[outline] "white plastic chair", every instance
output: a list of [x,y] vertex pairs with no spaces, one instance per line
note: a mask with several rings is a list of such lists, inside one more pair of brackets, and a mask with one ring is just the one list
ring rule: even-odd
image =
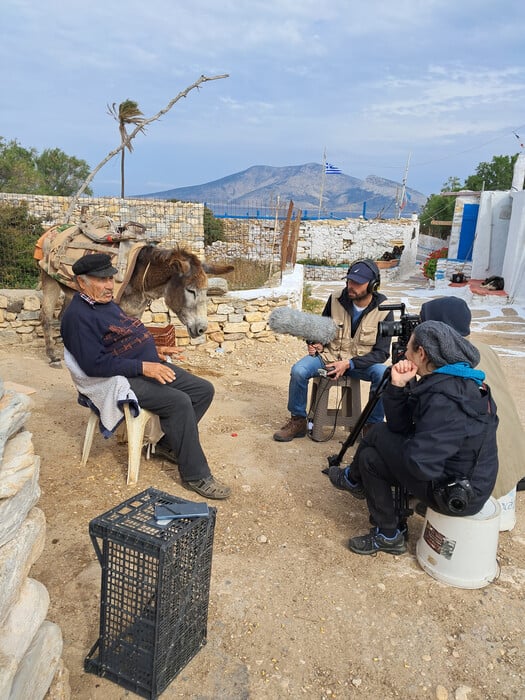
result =
[[[140,465],[142,449],[145,443],[144,437],[146,426],[150,419],[159,417],[142,407],[138,415],[134,418],[126,402],[123,407],[125,417],[125,421],[123,425],[127,434],[128,450],[128,463],[127,484],[132,485],[137,484]],[[90,410],[90,414],[83,443],[81,461],[82,466],[86,465],[90,452],[95,432],[98,425],[99,419],[96,413]],[[149,458],[150,450],[148,449],[145,457]]]

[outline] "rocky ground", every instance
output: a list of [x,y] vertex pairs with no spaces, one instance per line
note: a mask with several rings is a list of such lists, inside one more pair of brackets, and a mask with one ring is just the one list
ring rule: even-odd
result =
[[[216,398],[202,425],[202,441],[216,475],[234,487],[231,500],[213,503],[217,508],[208,626],[208,642],[161,696],[167,699],[364,698],[513,699],[525,697],[525,494],[518,494],[516,527],[500,534],[498,553],[499,575],[492,584],[477,590],[458,589],[436,580],[421,569],[414,553],[424,520],[416,515],[411,518],[409,552],[402,556],[358,557],[346,548],[348,537],[368,529],[366,505],[332,488],[322,471],[330,454],[338,453],[346,434],[339,430],[324,444],[306,438],[281,445],[270,438],[285,418],[289,365],[304,352],[303,342],[289,336],[279,342],[249,344],[232,354],[186,352],[186,365],[215,382]],[[185,499],[200,500],[182,487],[175,466],[156,458],[142,462],[138,486],[126,487],[126,447],[96,436],[87,467],[80,467],[79,453],[87,418],[86,410],[77,405],[68,371],[48,368],[41,352],[20,348],[0,351],[0,377],[36,388],[30,425],[37,454],[41,454],[41,506],[47,518],[47,545],[31,575],[46,584],[52,601],[48,617],[60,625],[64,636],[64,659],[69,670],[73,697],[77,700],[115,700],[134,695],[114,683],[83,671],[83,661],[97,637],[101,570],[88,534],[88,521],[151,485]],[[502,351],[502,361],[523,419],[525,406],[523,318],[515,307],[474,308],[475,331]],[[415,306],[428,297],[428,290],[400,283],[391,285],[388,296]]]

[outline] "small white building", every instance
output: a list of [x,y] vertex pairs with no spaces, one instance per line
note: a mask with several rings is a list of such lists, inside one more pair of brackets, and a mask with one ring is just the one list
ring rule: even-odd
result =
[[524,189],[525,173],[525,154],[519,154],[515,165],[512,186],[509,191],[486,191],[480,192],[462,191],[457,194],[455,209],[449,244],[449,261],[471,265],[471,279],[483,279],[493,276],[503,277],[505,284],[505,290],[511,303],[521,304],[525,303],[525,193]]

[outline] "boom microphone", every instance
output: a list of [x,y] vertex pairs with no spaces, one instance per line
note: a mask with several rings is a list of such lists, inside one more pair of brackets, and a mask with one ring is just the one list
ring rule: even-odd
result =
[[337,333],[338,327],[332,318],[295,310],[288,307],[277,307],[270,314],[268,321],[271,330],[276,333],[285,334],[289,334],[306,340],[312,343],[319,343],[325,346],[334,339]]

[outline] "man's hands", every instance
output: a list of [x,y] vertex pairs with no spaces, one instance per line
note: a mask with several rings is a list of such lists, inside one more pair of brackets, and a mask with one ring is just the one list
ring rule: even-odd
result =
[[176,376],[172,366],[165,364],[154,362],[142,362],[142,374],[147,377],[152,378],[163,384],[170,383],[174,380]]
[[335,361],[326,366],[327,373],[329,378],[336,380],[343,376],[349,368],[349,360],[341,360],[339,361]]
[[417,366],[412,361],[404,359],[398,362],[391,367],[391,384],[398,387],[403,387],[417,375]]
[[308,353],[310,356],[314,356],[319,353],[323,352],[324,346],[320,343],[307,343],[307,349]]
[[185,359],[181,352],[179,348],[175,346],[161,346],[157,348],[157,352],[161,360],[166,361],[182,361]]

